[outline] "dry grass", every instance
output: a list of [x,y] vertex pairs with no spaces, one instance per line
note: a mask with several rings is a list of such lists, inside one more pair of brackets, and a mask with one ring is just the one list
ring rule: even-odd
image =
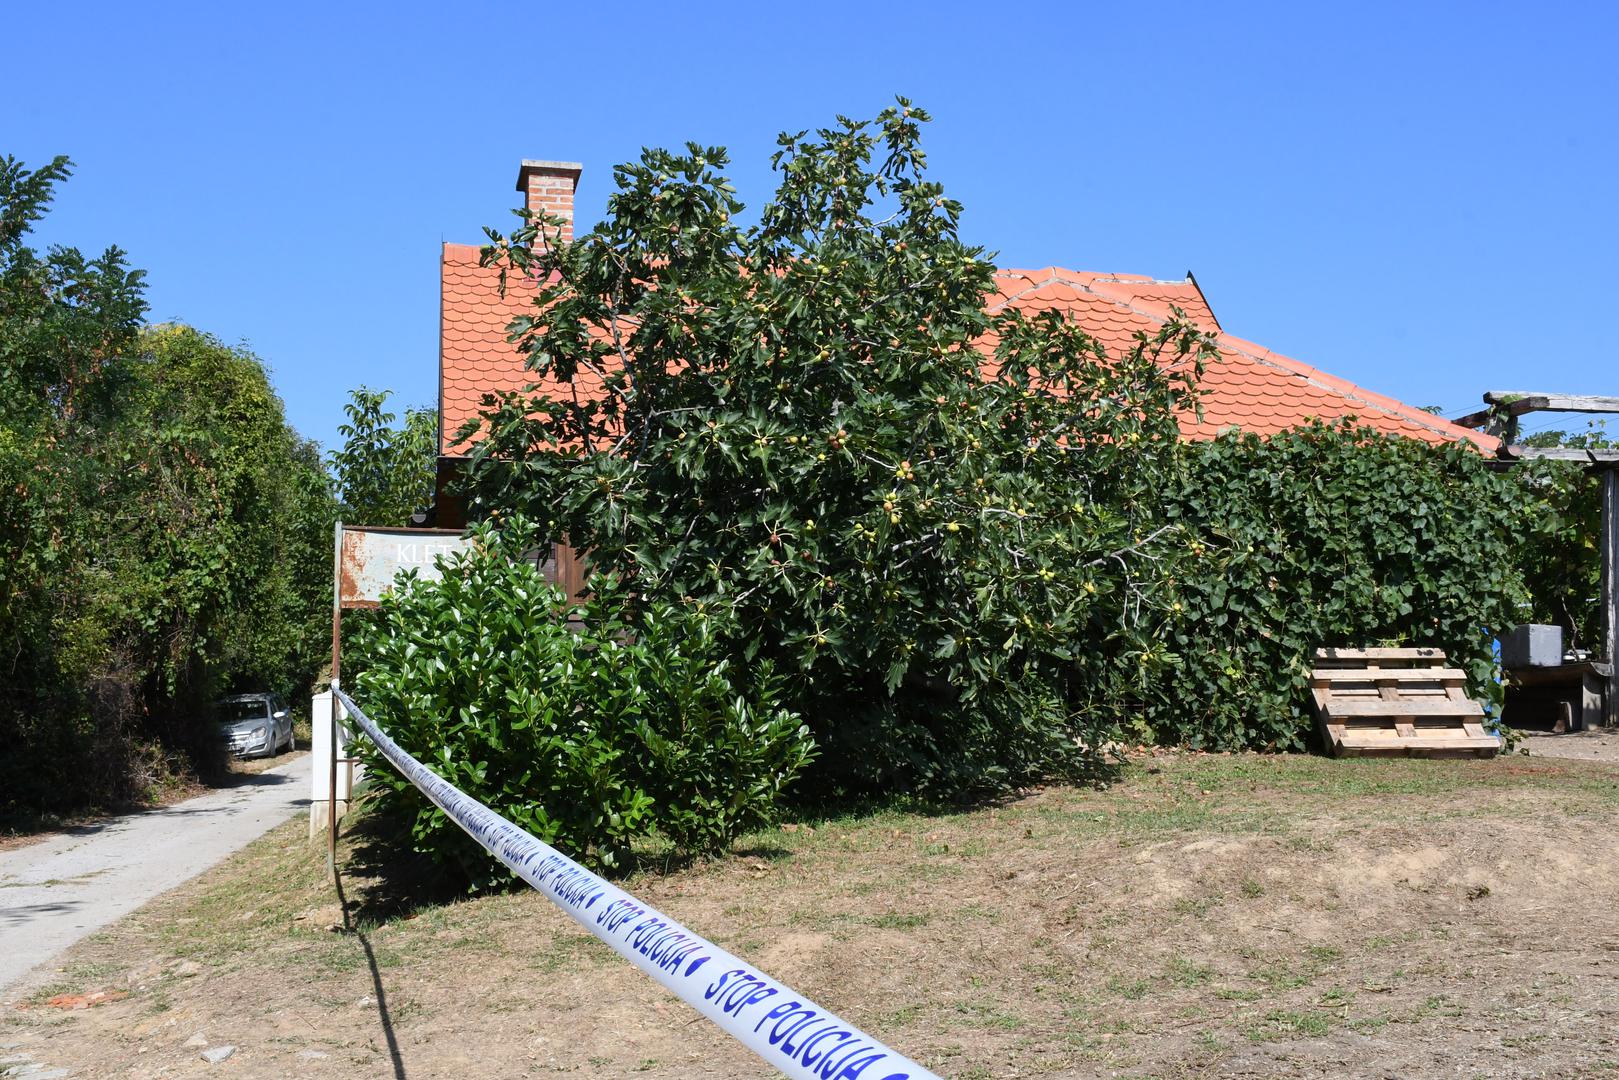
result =
[[[1107,789],[1051,788],[993,807],[957,812],[887,810],[811,821],[747,838],[731,858],[631,879],[627,888],[948,1076],[1599,1076],[1619,1074],[1619,1008],[1611,983],[1619,936],[1611,900],[1619,891],[1619,772],[1612,764],[1511,758],[1494,762],[1330,761],[1314,758],[1166,754],[1142,759]],[[529,892],[470,901],[443,897],[369,829],[348,837],[348,933],[323,865],[298,822],[78,948],[50,986],[7,1012],[0,1042],[19,1042],[34,1059],[89,1075],[184,1076],[211,1070],[184,1041],[196,1034],[240,1047],[228,1066],[235,1076],[767,1076],[763,1066]],[[37,1004],[44,992],[130,989],[129,999],[67,1015]]]

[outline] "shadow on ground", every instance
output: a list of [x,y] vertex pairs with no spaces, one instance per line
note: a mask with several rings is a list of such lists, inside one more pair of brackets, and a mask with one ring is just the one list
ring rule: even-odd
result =
[[413,850],[409,832],[380,814],[372,812],[352,816],[353,827],[344,829],[349,849],[341,864],[347,888],[345,915],[361,926],[373,926],[414,915],[422,910],[463,898],[467,895],[465,880],[428,857]]
[[367,934],[350,914],[350,903],[345,894],[342,873],[336,876],[335,886],[339,904],[343,913],[343,931],[353,936],[360,944],[364,952],[373,987],[373,995],[390,1060],[394,1080],[407,1080],[407,1076],[375,951]]
[[465,886],[431,859],[412,850],[409,833],[377,813],[359,813],[348,819],[353,825],[343,831],[346,850],[340,857],[335,889],[342,914],[342,931],[355,939],[363,950],[373,989],[372,993],[395,1080],[406,1080],[408,1074],[396,1034],[388,994],[371,940],[369,930],[396,920],[412,918],[417,912],[466,896]]

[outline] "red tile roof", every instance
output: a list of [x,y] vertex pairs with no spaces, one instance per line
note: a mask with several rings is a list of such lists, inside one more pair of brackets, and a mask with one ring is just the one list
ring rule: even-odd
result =
[[[992,312],[1011,305],[1030,314],[1052,308],[1063,312],[1115,354],[1131,348],[1136,331],[1155,332],[1170,315],[1170,305],[1179,306],[1190,320],[1215,333],[1221,361],[1209,364],[1202,383],[1204,417],[1184,416],[1181,427],[1188,438],[1208,438],[1232,426],[1259,434],[1272,434],[1317,418],[1329,421],[1351,415],[1374,429],[1435,443],[1466,439],[1483,443],[1483,435],[1223,332],[1195,280],[1165,282],[1137,275],[1080,272],[1051,267],[1040,270],[999,270],[994,294],[988,300]],[[441,452],[449,450],[456,428],[479,412],[483,394],[524,390],[533,379],[505,335],[508,322],[531,308],[531,295],[515,286],[502,298],[496,269],[480,268],[478,246],[444,244],[442,264],[440,383]],[[571,392],[588,394],[596,388],[581,382]]]
[[1179,305],[1190,319],[1214,333],[1221,360],[1209,364],[1201,383],[1204,418],[1183,417],[1182,430],[1188,438],[1206,438],[1232,426],[1267,436],[1316,418],[1329,421],[1351,415],[1374,429],[1436,443],[1466,439],[1483,444],[1483,435],[1222,331],[1194,282],[1158,282],[1135,276],[1095,274],[1052,267],[1037,271],[1005,270],[996,275],[999,295],[991,301],[991,311],[1011,305],[1031,314],[1050,307],[1062,311],[1102,343],[1111,355],[1131,348],[1136,331],[1155,332],[1169,315],[1169,304]]
[[[532,312],[532,293],[512,279],[506,295],[501,295],[498,269],[479,267],[480,246],[444,243],[441,267],[440,417],[440,454],[450,454],[458,427],[479,414],[484,395],[508,391],[520,392],[536,383],[515,347],[507,339],[507,327],[515,317]],[[582,394],[594,390],[591,373],[582,371],[575,389]],[[566,390],[553,383],[548,388],[560,397]]]

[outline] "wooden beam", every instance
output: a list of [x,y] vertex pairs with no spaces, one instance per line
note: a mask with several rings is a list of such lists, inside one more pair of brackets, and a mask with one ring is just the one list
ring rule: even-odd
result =
[[1321,709],[1330,720],[1340,722],[1349,718],[1384,718],[1389,717],[1412,718],[1423,717],[1462,718],[1482,715],[1482,708],[1474,701],[1456,701],[1446,697],[1414,698],[1353,698],[1333,697]]
[[1529,447],[1521,445],[1509,445],[1502,448],[1501,453],[1503,457],[1513,460],[1546,459],[1578,462],[1593,465],[1606,465],[1619,464],[1619,449],[1578,449],[1562,447],[1554,448]]
[[1492,408],[1464,415],[1451,421],[1451,423],[1468,428],[1483,428],[1497,416]]
[[1619,612],[1619,470],[1607,469],[1602,478],[1603,488],[1599,543],[1601,562],[1601,582],[1600,595],[1604,653],[1609,667],[1604,696],[1604,724],[1609,727],[1619,726]]
[[1490,391],[1483,394],[1483,400],[1492,407],[1477,411],[1455,419],[1451,423],[1470,428],[1483,428],[1505,416],[1516,418],[1527,413],[1544,411],[1611,414],[1619,412],[1619,397],[1504,391]]
[[1380,668],[1351,668],[1347,669],[1316,669],[1311,672],[1310,681],[1312,686],[1322,686],[1341,683],[1430,683],[1455,682],[1459,684],[1466,680],[1465,672],[1452,668],[1412,668],[1402,669]]
[[1619,397],[1528,392],[1490,391],[1483,394],[1483,401],[1493,406],[1503,406],[1510,415],[1519,416],[1529,412],[1550,411],[1594,413],[1619,413]]
[[1314,656],[1315,660],[1445,660],[1444,650],[1434,647],[1400,647],[1344,648],[1332,647],[1315,649]]

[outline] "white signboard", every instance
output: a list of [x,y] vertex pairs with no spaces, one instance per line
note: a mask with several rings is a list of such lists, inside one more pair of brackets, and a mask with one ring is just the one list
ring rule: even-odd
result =
[[421,579],[434,580],[438,577],[436,559],[472,549],[473,540],[454,530],[386,528],[346,526],[340,523],[337,527],[337,605],[342,608],[370,607],[376,604],[401,571],[413,569]]

